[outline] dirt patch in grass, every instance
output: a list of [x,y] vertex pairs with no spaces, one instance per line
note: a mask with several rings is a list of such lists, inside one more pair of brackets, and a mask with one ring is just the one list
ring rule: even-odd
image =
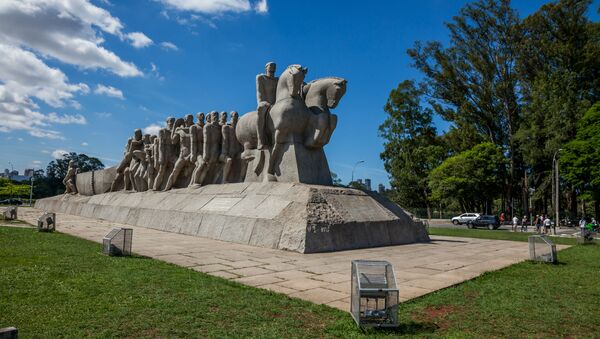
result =
[[462,311],[462,308],[454,305],[431,305],[433,306],[428,306],[421,310],[418,315],[417,315],[412,318],[416,321],[427,323],[432,323],[436,325],[439,330],[443,330],[449,328],[448,315]]

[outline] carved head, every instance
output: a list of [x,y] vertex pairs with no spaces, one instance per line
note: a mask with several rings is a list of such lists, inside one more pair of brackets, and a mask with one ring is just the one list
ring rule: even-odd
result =
[[157,135],[152,135],[151,138],[151,143],[156,143],[158,138],[157,139]]
[[327,100],[327,106],[332,109],[336,107],[346,91],[347,80],[340,78],[335,78],[334,82],[328,87],[326,92]]
[[185,117],[185,126],[188,127],[192,126],[194,123],[194,119],[192,114],[187,114]]
[[197,120],[196,124],[201,126],[204,125],[205,121],[205,114],[202,112],[198,112],[196,115]]
[[224,125],[227,123],[227,112],[224,111],[220,113],[219,120],[219,124]]
[[71,169],[72,168],[76,167],[76,164],[74,160],[70,160],[68,165]]
[[288,82],[287,85],[290,92],[291,97],[298,99],[302,98],[301,97],[301,91],[305,76],[309,70],[307,68],[297,64],[288,66],[285,72],[289,75],[286,78]]
[[166,120],[167,129],[172,130],[176,119],[173,117],[168,117]]
[[144,144],[150,144],[151,142],[151,138],[150,134],[144,134],[143,136],[143,140]]
[[209,119],[207,119],[207,122],[211,124],[216,124],[218,120],[218,115],[217,111],[211,111],[209,115]]
[[134,137],[136,141],[141,141],[142,139],[142,130],[140,129],[135,129],[134,133]]
[[231,125],[235,126],[237,123],[239,117],[237,112],[236,111],[232,111],[230,114],[231,118]]
[[266,75],[270,77],[274,77],[275,76],[276,68],[276,64],[273,62],[268,62],[265,66],[265,71]]

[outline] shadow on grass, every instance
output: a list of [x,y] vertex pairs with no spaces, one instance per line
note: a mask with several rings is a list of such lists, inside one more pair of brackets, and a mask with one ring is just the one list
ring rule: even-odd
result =
[[412,335],[429,334],[433,334],[440,327],[434,323],[424,322],[414,322],[412,321],[407,323],[400,323],[398,327],[394,328],[369,328],[363,329],[363,333],[368,334],[375,334],[398,335]]

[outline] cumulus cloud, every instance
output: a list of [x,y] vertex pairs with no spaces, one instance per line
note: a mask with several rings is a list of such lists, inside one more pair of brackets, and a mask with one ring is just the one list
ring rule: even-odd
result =
[[254,7],[256,12],[263,14],[268,12],[268,7],[267,0],[261,0],[256,3],[255,7]]
[[143,128],[143,133],[146,134],[154,135],[158,135],[159,131],[159,130],[163,128],[164,127],[159,124],[155,123],[152,124]]
[[170,7],[184,11],[190,11],[211,14],[215,14],[227,12],[243,12],[251,10],[251,6],[248,0],[162,0],[163,3]]
[[[60,132],[52,129],[52,124],[86,124],[86,119],[81,115],[60,115],[56,113],[44,114],[36,101],[40,101],[52,107],[58,108],[68,106],[78,109],[82,106],[74,96],[89,93],[89,87],[83,83],[71,83],[68,78],[60,69],[48,66],[45,60],[52,59],[87,70],[106,70],[122,77],[142,76],[143,74],[133,63],[124,61],[115,54],[102,46],[104,41],[102,34],[114,35],[123,41],[130,41],[135,47],[147,45],[151,40],[141,32],[125,33],[123,24],[106,10],[93,4],[88,0],[1,0],[0,5],[0,132],[23,130],[36,137],[63,139]],[[122,92],[116,89],[107,93],[122,97]]]
[[65,154],[69,154],[69,152],[63,149],[57,149],[52,152],[51,151],[51,156],[55,159],[62,159]]
[[168,50],[178,51],[179,49],[175,44],[171,42],[165,41],[166,42],[161,42],[160,45],[163,49]]
[[111,97],[122,99],[124,99],[124,97],[122,91],[116,88],[111,86],[107,86],[99,83],[94,91],[95,94],[104,95]]
[[135,48],[141,48],[146,47],[154,43],[153,42],[153,41],[144,34],[140,32],[135,32],[131,33],[128,33],[126,36],[127,38]]

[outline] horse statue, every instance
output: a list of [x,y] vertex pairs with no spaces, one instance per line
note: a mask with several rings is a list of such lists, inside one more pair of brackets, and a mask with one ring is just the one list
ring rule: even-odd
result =
[[[321,148],[327,143],[337,123],[337,117],[330,113],[330,108],[335,108],[346,91],[346,80],[332,77],[315,80],[304,86],[304,78],[308,70],[299,65],[289,65],[280,76],[276,93],[276,101],[269,111],[265,120],[265,134],[270,137],[268,142],[272,145],[265,179],[269,181],[276,181],[275,170],[281,159],[285,150],[285,144],[300,143],[309,148]],[[256,125],[258,120],[257,111],[245,113],[239,120],[236,130],[236,137],[244,148],[242,159],[246,161],[256,160],[254,171],[259,175],[264,165],[264,152],[257,149],[258,138]]]

